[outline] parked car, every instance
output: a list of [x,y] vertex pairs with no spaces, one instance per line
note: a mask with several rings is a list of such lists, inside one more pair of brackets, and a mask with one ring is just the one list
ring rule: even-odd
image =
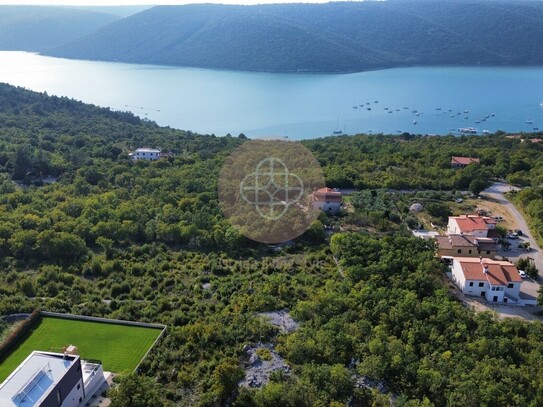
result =
[[498,222],[502,221],[505,219],[501,216],[495,216],[494,219],[495,220]]
[[518,270],[518,272],[520,276],[522,279],[526,279],[527,277],[527,273],[526,275],[525,271],[521,270]]
[[523,236],[523,232],[521,230],[517,230],[516,232],[518,236]]
[[506,236],[506,237],[510,239],[518,239],[518,234],[516,233],[512,233]]

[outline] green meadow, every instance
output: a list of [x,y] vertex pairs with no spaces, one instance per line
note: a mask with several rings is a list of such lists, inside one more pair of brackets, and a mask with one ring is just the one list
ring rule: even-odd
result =
[[111,324],[107,323],[72,320],[50,317],[44,317],[23,342],[5,359],[0,364],[0,384],[33,350],[52,351],[61,352],[61,348],[70,344],[76,346],[82,359],[96,359],[101,360],[105,371],[120,372],[124,370],[133,370],[160,334],[160,329]]

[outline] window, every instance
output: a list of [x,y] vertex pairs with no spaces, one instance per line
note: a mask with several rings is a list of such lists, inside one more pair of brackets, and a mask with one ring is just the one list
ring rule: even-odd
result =
[[77,388],[79,391],[80,387],[80,383],[78,383]]
[[479,287],[484,287],[484,282],[479,282],[479,286],[478,284]]
[[492,291],[496,291],[496,287],[492,287],[491,289]]
[[490,251],[486,251],[486,254],[489,255],[490,253]]
[[473,287],[473,284],[475,283],[471,282],[469,284],[470,287]]
[[472,250],[470,249],[468,253],[471,254],[472,254]]
[[460,249],[458,249],[457,252],[459,254],[463,251]]
[[79,403],[81,403],[82,399],[82,397],[79,397]]
[[509,283],[508,286],[508,288],[514,288],[514,284],[513,283]]

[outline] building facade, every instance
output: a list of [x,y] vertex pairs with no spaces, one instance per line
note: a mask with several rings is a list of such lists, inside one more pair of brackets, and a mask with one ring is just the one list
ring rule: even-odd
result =
[[161,150],[159,149],[145,148],[138,148],[135,152],[131,154],[132,159],[137,160],[142,160],[153,161],[157,160],[161,158]]
[[462,257],[457,257],[453,259],[452,272],[452,279],[462,291],[463,293],[467,295],[485,298],[488,302],[504,303],[520,303],[520,291],[522,280],[518,273],[518,269],[512,264],[508,262],[489,259],[481,259]]
[[77,354],[33,351],[13,372],[0,386],[0,407],[82,407],[105,381],[104,374],[100,363],[82,362]]
[[342,203],[342,193],[336,190],[329,188],[322,188],[313,192],[309,197],[312,208],[324,211],[327,213],[334,214],[338,213],[340,211]]
[[483,237],[478,237],[470,235],[451,234],[447,236],[437,236],[436,239],[438,246],[437,257],[480,257],[494,259],[497,253],[497,246],[494,239]]
[[447,232],[450,235],[462,235],[467,234],[482,238],[490,238],[494,239],[498,237],[498,232],[495,230],[497,221],[491,217],[475,215],[464,215],[460,216],[451,216],[448,223]]

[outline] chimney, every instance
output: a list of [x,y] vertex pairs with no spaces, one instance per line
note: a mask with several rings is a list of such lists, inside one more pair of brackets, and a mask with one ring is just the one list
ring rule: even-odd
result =
[[481,255],[479,258],[480,260],[480,264],[484,263],[483,262],[483,259]]
[[488,273],[488,266],[487,264],[483,264],[483,273],[486,274]]

